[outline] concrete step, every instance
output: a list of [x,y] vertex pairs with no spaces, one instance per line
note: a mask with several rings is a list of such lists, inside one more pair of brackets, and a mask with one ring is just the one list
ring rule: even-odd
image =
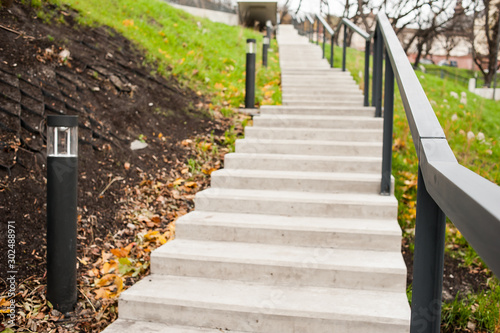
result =
[[276,140],[254,139],[243,139],[236,141],[236,152],[260,154],[280,154],[303,155],[334,156],[360,156],[377,157],[382,154],[382,143],[376,142],[348,142],[309,140]]
[[[303,78],[318,79],[322,80],[334,78],[351,78],[353,77],[351,73],[346,71],[347,72],[338,71],[340,70],[333,68],[329,67],[325,70],[320,69],[316,70],[308,70],[301,68],[296,69],[294,68],[285,68],[281,73],[281,78],[298,78],[302,77]],[[326,62],[320,62],[323,64],[330,65]]]
[[289,94],[298,91],[303,93],[314,92],[318,92],[315,94],[321,94],[321,91],[334,92],[338,90],[340,92],[356,92],[361,91],[359,85],[355,81],[346,79],[347,80],[340,80],[334,79],[326,81],[311,81],[296,79],[298,80],[292,81],[293,80],[282,81],[281,86],[282,86],[282,90],[285,94]]
[[322,91],[326,91],[331,93],[335,93],[336,91],[349,93],[350,92],[360,92],[361,90],[359,86],[355,81],[346,79],[342,81],[338,80],[320,81],[308,81],[298,79],[294,81],[282,81],[281,85],[282,87],[282,91],[286,94],[293,93],[297,91],[302,92],[302,94],[307,94],[310,92],[318,92],[315,94],[322,94]]
[[309,171],[314,170],[320,172],[336,172],[359,173],[381,173],[382,158],[379,156],[370,157],[362,156],[322,156],[290,154],[269,154],[252,152],[248,153],[243,153],[238,151],[237,153],[226,154],[224,158],[224,164],[225,168],[238,169],[279,170],[296,171]]
[[[166,323],[132,320],[118,319],[105,329],[102,333],[119,333],[130,332],[153,333],[217,333],[228,332],[227,330],[223,330],[218,328],[208,329],[197,327],[177,326],[173,326]],[[241,331],[231,331],[231,333],[246,333]]]
[[380,290],[398,292],[406,292],[406,267],[399,250],[395,252],[337,249],[230,242],[201,241],[197,240],[175,239],[154,251],[151,255],[151,273],[155,274],[216,279],[289,286],[331,287],[368,290]]
[[347,83],[355,83],[354,79],[349,75],[341,75],[336,73],[335,75],[326,76],[322,75],[317,77],[306,75],[294,75],[292,76],[282,75],[281,82],[285,83],[289,83],[318,84],[318,83],[323,84]]
[[313,53],[309,53],[302,57],[283,59],[280,60],[280,67],[288,70],[292,70],[296,68],[311,67],[323,67],[328,70],[329,66],[329,63],[325,61],[310,61],[313,59],[321,58],[321,54]]
[[[335,67],[337,68],[331,68],[331,67],[327,69],[329,70],[320,70],[308,71],[300,69],[290,68],[286,68],[281,70],[281,75],[315,75],[322,74],[328,75],[339,74],[350,73],[348,72],[342,72],[341,68]],[[321,52],[318,52],[319,56],[321,57]]]
[[341,85],[337,87],[326,86],[319,88],[311,88],[307,86],[301,87],[288,88],[282,92],[282,96],[287,96],[292,95],[292,96],[300,94],[304,95],[305,94],[309,95],[309,97],[315,97],[319,95],[330,95],[353,94],[363,94],[363,92],[357,85],[353,83],[354,84],[349,84]]
[[290,66],[286,67],[280,65],[281,70],[282,74],[285,73],[296,73],[298,74],[307,72],[314,73],[327,72],[333,70],[327,62],[327,68],[311,68],[304,64],[298,65],[291,67]]
[[382,130],[376,129],[323,129],[321,128],[313,130],[308,128],[270,127],[246,127],[245,132],[245,137],[251,139],[284,140],[310,140],[339,141],[362,142],[381,142],[383,133]]
[[123,320],[134,319],[164,323],[235,331],[269,333],[286,332],[302,332],[329,333],[336,331],[347,333],[397,333],[408,332],[410,313],[405,293],[399,293],[331,288],[277,286],[227,280],[221,280],[187,277],[150,275],[139,282],[134,287],[122,293],[119,300],[120,316]]
[[305,247],[350,249],[380,251],[392,251],[399,252],[401,247],[401,230],[396,220],[347,219],[333,218],[281,216],[274,215],[208,212],[195,210],[179,218],[176,222],[176,237],[180,239],[207,240],[225,242],[257,243],[275,245],[291,245]]
[[345,94],[337,93],[324,94],[320,95],[320,94],[312,96],[308,94],[296,94],[294,95],[290,94],[282,95],[282,99],[283,103],[301,102],[305,100],[309,100],[313,98],[318,102],[322,102],[330,104],[334,104],[338,102],[350,103],[351,102],[361,103],[361,106],[364,101],[364,97],[361,92],[354,93],[350,92],[346,92]]
[[383,125],[383,118],[376,118],[348,116],[334,116],[312,115],[271,114],[262,114],[253,118],[253,125],[256,127],[278,127],[301,128],[312,128],[317,129],[321,128],[336,129],[382,129]]
[[316,100],[308,99],[306,100],[289,102],[285,101],[284,100],[282,104],[286,106],[301,106],[306,107],[311,106],[315,107],[328,106],[349,106],[358,107],[363,106],[363,102],[361,101],[350,101],[348,100],[336,102],[324,101],[318,101]]
[[[360,117],[365,116],[370,117],[374,117],[375,113],[375,107],[338,107],[334,106],[314,107],[302,107],[286,106],[281,105],[277,106],[260,106],[260,115],[277,114],[284,114],[307,115],[315,115],[338,116],[353,116]],[[246,130],[250,128],[252,127],[247,127]]]
[[301,85],[296,84],[292,85],[282,84],[282,90],[285,95],[292,94],[310,94],[312,98],[317,95],[326,94],[334,94],[338,92],[343,93],[362,93],[362,91],[356,83],[352,82],[350,83],[346,83],[320,84],[299,84]]
[[345,75],[352,75],[348,72],[342,72],[340,68],[331,68],[331,67],[326,70],[308,70],[300,68],[282,68],[281,73],[283,75],[289,75],[287,74],[294,75],[325,75],[326,78],[330,75],[335,75],[339,73],[341,73]]
[[195,206],[197,210],[233,213],[255,213],[276,215],[344,218],[397,219],[397,200],[392,196],[382,196],[378,194],[328,193],[293,192],[289,191],[272,191],[211,188],[197,193],[195,200]]
[[337,193],[371,193],[376,194],[380,193],[381,174],[334,173],[316,172],[312,170],[309,172],[285,171],[256,170],[240,169],[221,169],[211,173],[211,187],[216,188],[249,189],[260,190],[295,191],[314,192]]

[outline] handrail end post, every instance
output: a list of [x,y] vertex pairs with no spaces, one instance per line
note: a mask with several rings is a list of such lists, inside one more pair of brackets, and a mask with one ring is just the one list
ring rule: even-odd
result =
[[332,33],[331,37],[330,52],[330,67],[333,68],[334,68],[334,36]]
[[369,73],[370,57],[371,45],[371,41],[368,39],[365,44],[365,60],[364,81],[364,105],[365,107],[369,106]]
[[415,232],[415,243],[412,294],[412,303],[410,333],[421,332],[422,326],[426,327],[426,332],[439,332],[441,323],[441,314],[444,256],[446,224],[446,216],[427,191],[423,177],[421,166],[419,164],[418,171],[417,204],[417,210]]
[[348,26],[344,25],[344,32],[343,49],[343,54],[342,67],[342,71],[345,72],[346,70],[346,60],[347,54],[346,56],[347,48],[347,27]]

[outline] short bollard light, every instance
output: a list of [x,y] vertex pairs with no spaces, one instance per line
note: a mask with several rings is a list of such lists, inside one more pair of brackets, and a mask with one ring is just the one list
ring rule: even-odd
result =
[[263,40],[263,46],[262,63],[264,67],[267,67],[268,65],[268,51],[270,43],[270,41],[269,37],[264,37]]
[[73,311],[77,298],[76,271],[77,210],[77,182],[78,174],[77,170],[78,158],[78,116],[50,115],[47,118],[47,298],[57,310],[63,313]]
[[246,81],[245,108],[255,108],[255,78],[256,56],[256,39],[247,39],[246,67]]

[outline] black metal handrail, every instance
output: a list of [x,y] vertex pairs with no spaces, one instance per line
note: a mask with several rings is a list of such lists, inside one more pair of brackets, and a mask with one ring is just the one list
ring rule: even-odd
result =
[[[311,40],[313,38],[314,30],[314,20],[309,16],[311,15],[307,14],[305,16],[309,24],[308,35],[309,40]],[[305,27],[304,25],[304,29],[305,31]]]
[[412,309],[411,332],[439,332],[440,324],[446,217],[447,216],[496,275],[500,277],[500,187],[459,164],[446,139],[444,132],[420,83],[386,15],[382,12],[377,15],[377,25],[374,36],[375,43],[373,80],[380,88],[375,91],[373,96],[377,109],[381,109],[382,93],[382,67],[384,47],[386,58],[385,75],[383,163],[381,193],[390,193],[390,179],[392,160],[392,143],[394,79],[397,81],[419,162],[418,171],[417,206],[413,276]]
[[[413,276],[411,332],[424,332],[435,333],[440,331],[446,216],[448,217],[497,277],[500,276],[500,187],[459,164],[447,141],[444,132],[420,83],[386,15],[382,12],[377,15],[377,24],[374,34],[369,37],[374,39],[373,74],[373,90],[372,103],[376,108],[376,116],[382,116],[382,83],[385,75],[383,110],[384,124],[381,194],[391,194],[394,86],[394,79],[397,82],[417,154],[419,164],[418,171],[417,206]],[[369,75],[369,60],[365,68],[365,80]],[[386,60],[385,73],[381,73],[383,69],[384,51]],[[344,21],[344,26],[352,28],[352,25]]]
[[[369,67],[371,48],[371,43],[372,35],[368,33],[347,19],[342,17],[342,19],[335,29],[334,35],[338,33],[342,27],[344,27],[343,46],[342,71],[346,71],[346,61],[347,57],[346,53],[347,47],[347,28],[348,28],[357,33],[365,40],[365,64],[364,87],[364,106],[369,106]],[[333,45],[334,39],[332,36],[331,51],[331,66],[333,69],[334,60]]]
[[[307,13],[306,18],[309,22],[309,40],[313,42],[314,26],[316,24],[316,44],[319,45],[320,33],[320,26],[323,26],[322,47],[322,58],[325,59],[325,52],[326,38],[327,32],[330,36],[330,65],[332,69],[334,66],[334,37],[340,30],[340,28],[344,26],[344,42],[342,66],[342,70],[346,72],[346,63],[347,55],[346,57],[347,39],[347,28],[348,28],[359,34],[366,41],[365,48],[365,73],[369,73],[369,63],[371,48],[371,42],[372,36],[348,20],[343,18],[337,26],[335,30],[333,30],[323,17],[317,14],[315,15],[316,21],[311,18]],[[369,75],[365,75],[364,82],[364,106],[369,106]],[[300,32],[305,33],[305,19],[298,29]]]

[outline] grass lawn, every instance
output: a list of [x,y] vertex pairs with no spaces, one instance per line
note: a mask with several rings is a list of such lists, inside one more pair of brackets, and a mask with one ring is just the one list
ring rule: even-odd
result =
[[[68,6],[80,12],[80,23],[87,25],[104,25],[112,28],[134,42],[141,49],[145,51],[146,57],[145,61],[156,65],[159,74],[175,76],[183,85],[211,98],[214,110],[226,107],[239,107],[244,105],[245,77],[245,51],[247,38],[256,38],[258,42],[256,105],[281,103],[281,96],[279,84],[279,65],[276,41],[272,40],[267,69],[261,66],[262,33],[240,27],[233,27],[192,16],[169,5],[164,1],[138,0],[113,0],[105,1],[89,0],[85,1],[75,0],[49,0],[53,3],[63,7]],[[38,15],[46,17],[51,15],[41,10]]]

